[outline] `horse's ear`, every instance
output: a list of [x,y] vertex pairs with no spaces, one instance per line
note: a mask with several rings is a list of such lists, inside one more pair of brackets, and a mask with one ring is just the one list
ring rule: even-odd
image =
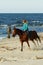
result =
[[17,29],[15,27],[15,25],[13,29]]

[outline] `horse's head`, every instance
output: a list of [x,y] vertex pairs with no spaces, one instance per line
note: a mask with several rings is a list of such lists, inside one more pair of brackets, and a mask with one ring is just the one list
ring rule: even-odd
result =
[[23,31],[14,27],[13,32],[12,30],[12,35],[14,38],[16,34],[17,35],[21,36],[23,33]]
[[16,33],[16,28],[14,28],[12,32],[12,37],[15,37]]

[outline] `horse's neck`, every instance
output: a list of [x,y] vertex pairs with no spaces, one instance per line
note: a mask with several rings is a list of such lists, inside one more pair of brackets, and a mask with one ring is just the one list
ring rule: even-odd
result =
[[17,32],[16,32],[20,37],[22,35],[23,31],[17,29]]

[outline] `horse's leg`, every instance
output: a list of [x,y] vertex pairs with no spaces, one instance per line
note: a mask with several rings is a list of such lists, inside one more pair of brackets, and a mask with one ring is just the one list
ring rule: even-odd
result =
[[39,47],[38,40],[38,39],[36,39],[38,45]]
[[39,47],[39,44],[41,43],[41,40],[40,42],[39,40],[40,43],[39,43],[38,42],[38,38],[36,40],[37,42]]
[[37,35],[37,37],[40,43],[41,43],[40,37]]
[[27,43],[28,47],[30,47],[28,40]]
[[32,40],[35,45],[36,46],[37,46],[35,42],[33,41],[35,40]]
[[31,50],[30,46],[28,41],[26,41],[29,48]]
[[21,42],[21,51],[23,51],[23,42]]

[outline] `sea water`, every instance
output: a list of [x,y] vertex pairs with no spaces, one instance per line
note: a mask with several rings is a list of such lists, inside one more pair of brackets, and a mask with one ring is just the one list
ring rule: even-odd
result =
[[32,30],[34,30],[38,32],[43,32],[43,13],[0,13],[0,39],[6,38],[7,36],[7,29],[9,24],[13,30],[13,26],[15,26],[20,29],[22,28],[22,20],[26,19],[28,22],[29,31]]

